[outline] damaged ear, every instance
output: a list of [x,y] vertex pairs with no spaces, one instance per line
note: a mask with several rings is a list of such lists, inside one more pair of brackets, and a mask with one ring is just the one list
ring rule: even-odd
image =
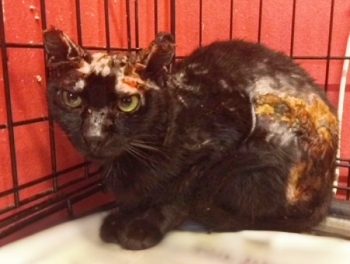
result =
[[146,67],[143,70],[143,74],[146,75],[145,77],[153,79],[155,78],[166,69],[166,67],[170,65],[174,56],[175,52],[175,44],[174,37],[170,34],[165,32],[161,32],[156,35],[156,39],[152,41],[147,49],[142,50],[140,54],[139,62]]
[[44,39],[44,47],[46,51],[47,57],[47,63],[54,62],[58,62],[71,61],[78,58],[85,58],[89,57],[89,53],[84,50],[78,45],[67,35],[61,30],[55,27],[51,27],[43,33]]

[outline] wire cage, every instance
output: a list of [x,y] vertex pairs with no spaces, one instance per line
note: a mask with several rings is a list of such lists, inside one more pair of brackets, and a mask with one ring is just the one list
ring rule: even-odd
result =
[[[176,59],[181,59],[196,47],[221,39],[239,38],[263,43],[272,48],[285,52],[303,66],[325,90],[334,104],[338,104],[339,88],[343,71],[343,65],[350,57],[344,55],[349,28],[350,0],[286,0],[227,0],[223,1],[185,0],[98,0],[92,1],[70,0],[1,0],[0,16],[1,59],[0,68],[0,246],[58,223],[113,206],[113,198],[103,192],[103,186],[97,165],[86,160],[74,150],[59,127],[55,125],[47,110],[45,95],[46,74],[42,38],[42,30],[54,25],[64,30],[86,49],[93,51],[139,51],[160,31],[170,31],[175,37],[177,46]],[[334,199],[346,201],[350,199],[350,141],[346,135],[350,127],[347,118],[343,118],[341,149],[338,161],[339,175]],[[350,111],[350,99],[345,95],[343,117]]]

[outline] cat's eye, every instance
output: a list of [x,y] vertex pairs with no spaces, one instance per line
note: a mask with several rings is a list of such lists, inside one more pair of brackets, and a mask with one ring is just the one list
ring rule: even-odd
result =
[[123,97],[119,99],[117,104],[119,109],[124,112],[132,112],[138,109],[140,101],[140,100],[139,96],[135,95],[131,95],[133,96]]
[[82,98],[78,95],[74,93],[72,93],[68,91],[62,91],[62,95],[63,101],[66,105],[72,108],[74,108],[79,107],[82,103]]

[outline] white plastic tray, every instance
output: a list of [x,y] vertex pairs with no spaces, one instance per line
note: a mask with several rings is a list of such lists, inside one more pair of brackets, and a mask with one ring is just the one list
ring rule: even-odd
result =
[[344,240],[297,234],[293,234],[277,232],[247,231],[235,233],[206,234],[181,231],[172,232],[156,247],[141,251],[132,251],[124,250],[116,245],[105,244],[98,238],[98,231],[104,214],[97,214],[57,226],[0,248],[0,264],[107,264],[111,263],[124,264],[136,264],[140,263],[147,264],[222,264],[226,263],[239,264],[307,264],[313,263],[322,264],[350,264],[350,242]]

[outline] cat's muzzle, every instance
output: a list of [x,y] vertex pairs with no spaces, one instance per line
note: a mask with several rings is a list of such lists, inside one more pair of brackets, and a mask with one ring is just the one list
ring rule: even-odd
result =
[[98,152],[99,149],[106,141],[108,134],[106,130],[106,126],[107,128],[111,122],[107,116],[107,109],[101,108],[103,109],[93,110],[89,109],[84,121],[83,126],[83,133],[84,139],[91,153]]

